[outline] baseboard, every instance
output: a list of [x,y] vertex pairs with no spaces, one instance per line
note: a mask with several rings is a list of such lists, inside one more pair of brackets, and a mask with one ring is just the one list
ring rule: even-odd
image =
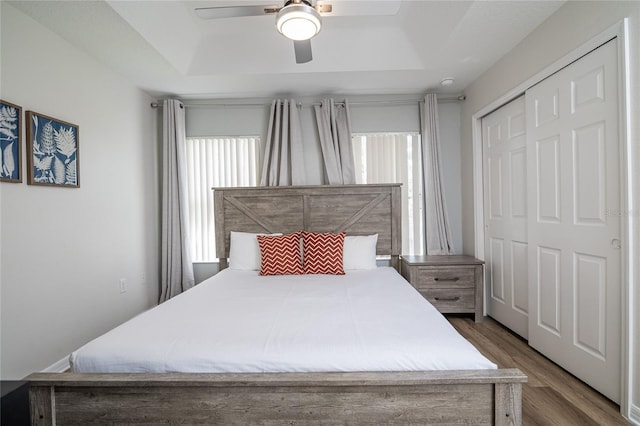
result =
[[42,371],[42,372],[53,373],[61,373],[66,371],[70,369],[69,356],[66,356],[43,370]]
[[640,426],[640,407],[637,406],[632,404],[630,408],[630,417],[628,420],[633,424],[638,425]]

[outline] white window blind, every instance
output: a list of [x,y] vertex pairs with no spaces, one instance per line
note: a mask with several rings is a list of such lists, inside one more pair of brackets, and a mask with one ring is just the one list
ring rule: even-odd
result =
[[213,193],[212,187],[258,186],[261,172],[263,149],[260,138],[255,135],[245,137],[221,137],[187,138],[185,143],[188,203],[190,227],[191,254],[194,262],[216,262]]
[[420,137],[419,133],[369,133],[365,134],[354,134],[352,138],[353,144],[356,179],[356,183],[402,183],[402,253],[409,255],[419,255],[424,253],[424,227],[422,217],[422,177]]

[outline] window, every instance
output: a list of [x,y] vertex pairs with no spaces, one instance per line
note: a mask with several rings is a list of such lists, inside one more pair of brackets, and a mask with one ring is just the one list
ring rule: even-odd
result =
[[419,133],[368,133],[364,134],[354,134],[352,139],[355,165],[356,183],[402,183],[402,254],[417,255],[424,253],[422,209],[422,177],[420,137]]
[[190,227],[189,234],[193,262],[216,262],[213,194],[212,187],[256,186],[259,184],[262,162],[263,150],[260,138],[255,135],[245,137],[215,137],[187,138],[185,144],[187,183],[187,191]]

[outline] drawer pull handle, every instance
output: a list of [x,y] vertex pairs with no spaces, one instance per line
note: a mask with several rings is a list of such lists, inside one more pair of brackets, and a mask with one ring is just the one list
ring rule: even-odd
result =
[[435,300],[438,301],[457,301],[461,298],[459,297],[435,297]]
[[460,281],[459,280],[460,278],[458,277],[442,278],[436,277],[435,276],[434,281],[452,282]]

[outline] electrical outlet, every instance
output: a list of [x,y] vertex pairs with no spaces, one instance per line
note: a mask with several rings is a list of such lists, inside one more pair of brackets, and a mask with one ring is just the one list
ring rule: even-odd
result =
[[126,292],[127,290],[127,281],[125,278],[121,278],[119,281],[120,288],[120,292],[121,294]]

